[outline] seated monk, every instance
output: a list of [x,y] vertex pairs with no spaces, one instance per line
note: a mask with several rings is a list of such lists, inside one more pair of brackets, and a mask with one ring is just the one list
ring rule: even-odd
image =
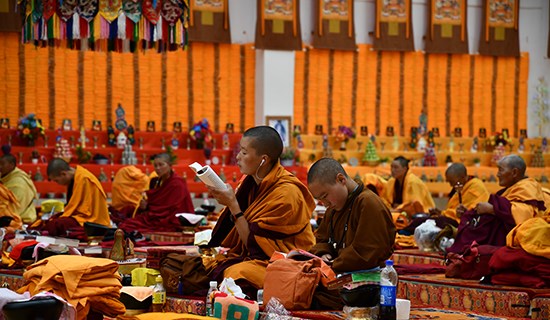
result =
[[[499,200],[507,202],[511,205],[508,213],[512,215],[516,225],[518,225],[531,218],[536,217],[545,217],[547,209],[550,204],[544,202],[545,197],[541,185],[535,179],[525,176],[526,166],[525,162],[519,155],[507,155],[498,162],[498,169],[497,176],[500,186],[505,187],[496,193]],[[494,204],[487,202],[481,202],[476,205],[475,209],[478,214],[494,214],[495,210]]]
[[245,131],[240,142],[240,151],[236,157],[237,165],[245,176],[236,191],[228,184],[226,189],[208,188],[213,197],[221,204],[226,206],[222,211],[219,219],[215,226],[209,246],[214,247],[220,246],[230,248],[226,257],[216,259],[212,265],[207,266],[210,278],[220,283],[224,277],[232,277],[250,297],[255,290],[263,287],[266,268],[271,255],[276,251],[287,253],[294,249],[309,250],[315,241],[310,221],[315,205],[314,199],[299,179],[280,165],[279,158],[283,149],[283,143],[277,131],[270,126],[257,126]]
[[14,233],[18,229],[22,229],[22,220],[18,213],[19,204],[15,196],[7,187],[0,183],[0,226],[6,229],[7,233]]
[[[364,186],[350,178],[338,161],[330,158],[324,158],[313,164],[308,173],[308,187],[314,197],[328,208],[325,216],[316,232],[316,243],[310,251],[321,258],[331,266],[335,273],[353,272],[383,266],[385,262],[392,254],[396,233],[396,229],[389,210],[380,197]],[[338,290],[330,290],[318,285],[313,298],[313,309],[340,310],[344,307]]]
[[112,200],[109,209],[111,213],[111,217],[115,223],[119,223],[128,218],[132,217],[135,210],[140,204],[143,192],[147,189],[149,182],[149,177],[136,167],[132,165],[119,169],[114,178],[112,185]]
[[63,212],[49,218],[43,226],[39,219],[31,228],[47,231],[49,236],[68,236],[67,230],[73,231],[75,235],[84,235],[83,224],[89,222],[107,226],[111,225],[106,197],[106,195],[101,184],[95,175],[81,166],[74,168],[70,167],[68,163],[62,159],[54,158],[48,163],[47,172],[49,179],[61,185],[67,186],[67,202]]
[[149,190],[145,191],[145,196],[141,199],[139,207],[135,216],[120,223],[119,227],[128,233],[136,230],[140,232],[159,231],[177,231],[181,230],[179,219],[176,216],[177,213],[194,213],[194,207],[185,180],[178,175],[172,168],[171,156],[166,153],[162,153],[155,156],[153,163],[157,177],[151,179],[149,186]]
[[34,199],[35,200],[37,196],[37,192],[34,184],[27,173],[16,167],[17,161],[14,155],[7,153],[0,158],[0,169],[1,177],[0,181],[4,184],[4,186],[10,190],[18,201],[19,205],[15,212],[20,216],[23,223],[31,224],[36,220],[37,216]]
[[429,209],[435,207],[431,194],[424,182],[411,172],[408,165],[409,160],[401,156],[397,156],[393,161],[391,165],[391,176],[393,177],[388,180],[383,197],[392,205],[392,216],[396,222],[402,212],[405,212],[410,219],[416,213],[428,212]]
[[479,179],[472,176],[468,176],[466,167],[461,163],[453,163],[447,169],[445,173],[446,179],[449,183],[452,189],[449,195],[450,198],[447,204],[446,209],[442,211],[436,208],[429,209],[430,218],[416,218],[404,229],[414,234],[414,229],[419,225],[428,219],[432,219],[436,221],[436,225],[443,229],[446,225],[451,225],[454,227],[458,227],[461,215],[467,210],[471,210],[480,202],[488,200],[489,194],[483,182]]
[[[461,252],[475,240],[479,244],[487,244],[495,246],[504,246],[506,242],[506,236],[515,226],[535,217],[545,218],[548,204],[544,203],[544,194],[541,186],[535,179],[525,176],[526,166],[525,162],[519,155],[507,155],[498,162],[498,170],[497,175],[500,186],[505,187],[494,194],[490,195],[488,201],[478,203],[473,209],[464,213],[461,219],[458,233],[452,246],[446,249],[449,252]],[[466,228],[473,222],[476,229]],[[481,220],[485,215],[489,216]]]

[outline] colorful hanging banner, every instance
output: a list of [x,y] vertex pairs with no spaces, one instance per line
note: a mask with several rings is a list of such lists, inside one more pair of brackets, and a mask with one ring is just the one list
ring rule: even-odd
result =
[[229,11],[228,0],[190,0],[189,39],[192,41],[211,42],[220,43],[231,43]]
[[123,0],[122,9],[127,18],[131,20],[135,23],[139,22],[141,18],[141,1],[139,0]]
[[376,0],[376,13],[375,36],[373,43],[374,50],[386,50],[409,51],[414,50],[414,43],[412,33],[411,14],[412,16],[411,4],[412,0]]
[[432,53],[468,53],[467,21],[467,0],[429,0],[428,4],[430,8],[429,13],[429,35],[425,41],[425,51]]
[[[57,6],[57,1],[55,0],[42,0],[43,4],[43,17],[45,21],[47,21],[55,14]],[[82,0],[82,2],[85,2],[86,0]]]
[[122,0],[100,0],[99,3],[99,14],[106,20],[110,23],[117,19],[119,15],[119,11],[121,10],[122,6]]
[[484,18],[482,22],[484,33],[480,39],[479,52],[482,54],[504,56],[519,56],[519,0],[484,0],[483,10]]
[[255,47],[261,49],[286,50],[302,50],[302,45],[300,27],[299,0],[260,0],[257,12],[256,34]]
[[184,11],[184,5],[183,0],[164,0],[161,11],[161,15],[166,22],[171,26],[175,25],[178,19],[183,15]]
[[145,0],[142,4],[142,13],[147,19],[150,23],[155,24],[158,22],[162,5],[161,2],[163,0]]
[[77,10],[78,6],[79,5],[78,0],[59,0],[57,9],[57,13],[61,19],[65,21],[69,20],[74,14]]

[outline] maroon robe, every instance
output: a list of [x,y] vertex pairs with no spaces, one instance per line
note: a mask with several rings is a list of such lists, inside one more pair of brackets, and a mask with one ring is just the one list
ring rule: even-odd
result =
[[146,191],[148,204],[147,209],[143,212],[138,213],[135,218],[127,219],[118,226],[128,233],[134,230],[141,232],[162,231],[180,231],[180,221],[174,214],[181,213],[194,213],[194,207],[185,181],[174,172],[173,172],[170,177],[159,186],[155,188],[152,187],[157,184],[158,178],[151,179],[151,189]]

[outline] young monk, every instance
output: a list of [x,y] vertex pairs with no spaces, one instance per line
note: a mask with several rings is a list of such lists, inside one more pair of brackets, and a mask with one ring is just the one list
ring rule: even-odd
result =
[[[338,161],[330,158],[323,158],[314,163],[308,173],[308,187],[315,198],[323,203],[327,208],[325,216],[316,232],[316,243],[310,251],[330,264],[335,273],[342,273],[369,269],[380,266],[392,255],[396,232],[389,209],[377,195],[361,183],[350,178]],[[320,285],[315,292],[313,304],[315,308],[335,310],[341,310],[343,306],[338,290],[328,290]]]

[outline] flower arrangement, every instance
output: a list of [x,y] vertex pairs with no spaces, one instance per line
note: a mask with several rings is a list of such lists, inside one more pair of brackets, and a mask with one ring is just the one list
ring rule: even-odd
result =
[[356,135],[355,131],[351,128],[346,126],[340,125],[337,130],[336,137],[337,141],[340,142],[345,142],[349,141],[350,138],[354,138],[357,136]]
[[212,140],[212,132],[208,120],[204,118],[200,121],[193,125],[193,126],[189,132],[189,136],[196,144],[196,148],[200,149],[204,148],[204,145]]
[[39,137],[44,136],[44,128],[40,122],[36,118],[34,113],[31,113],[19,119],[17,129],[17,135],[31,144]]
[[490,148],[493,148],[502,144],[502,146],[506,146],[507,144],[511,142],[511,141],[510,137],[506,134],[506,132],[503,133],[499,132],[495,132],[492,136],[488,137],[485,142],[486,146]]
[[548,84],[544,77],[540,77],[533,96],[532,103],[534,107],[534,113],[536,116],[536,121],[539,131],[539,136],[544,136],[544,131],[550,121],[550,100],[549,95]]

